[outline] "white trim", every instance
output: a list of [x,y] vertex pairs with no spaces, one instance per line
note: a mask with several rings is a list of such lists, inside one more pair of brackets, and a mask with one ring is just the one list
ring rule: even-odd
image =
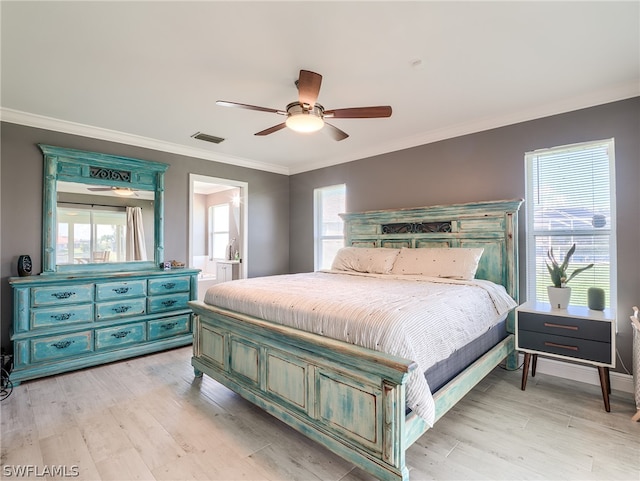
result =
[[[570,363],[544,357],[538,357],[536,373],[540,373],[589,384],[600,386],[598,371],[595,367]],[[634,390],[633,376],[626,374],[615,372],[610,372],[611,388],[614,390],[633,394]],[[523,361],[523,354],[519,353],[519,366]]]
[[0,120],[6,122],[86,137],[103,140],[181,155],[264,171],[287,175],[291,174],[287,167],[259,162],[248,159],[212,152],[205,150],[172,143],[122,132],[62,120],[0,107]]
[[408,137],[400,138],[386,144],[373,146],[369,149],[362,150],[347,157],[336,157],[311,164],[290,167],[290,175],[301,173],[365,158],[384,154],[428,144],[435,142],[520,123],[579,110],[635,97],[640,94],[640,87],[636,82],[632,82],[584,96],[571,98],[550,104],[541,105],[531,109],[503,115],[475,120],[425,132]]
[[131,145],[182,155],[286,175],[292,175],[370,157],[428,144],[439,141],[528,121],[632,98],[640,95],[640,86],[635,82],[631,82],[583,96],[571,98],[519,112],[475,120],[425,132],[412,136],[396,139],[385,144],[372,146],[342,157],[338,156],[319,162],[289,167],[263,163],[243,158],[213,153],[208,151],[120,132],[0,107],[0,120],[7,122]]
[[187,256],[189,264],[192,262],[193,244],[192,225],[193,227],[193,206],[194,182],[203,182],[211,184],[218,184],[236,187],[240,188],[241,241],[242,246],[240,251],[242,260],[240,264],[241,272],[241,278],[248,278],[248,272],[249,255],[248,246],[249,231],[248,224],[248,199],[249,195],[247,182],[233,180],[189,173],[189,202],[188,251]]

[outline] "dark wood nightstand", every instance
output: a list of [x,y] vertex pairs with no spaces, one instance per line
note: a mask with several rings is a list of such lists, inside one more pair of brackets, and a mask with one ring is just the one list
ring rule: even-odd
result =
[[609,308],[604,311],[595,311],[581,306],[570,306],[566,309],[552,309],[548,303],[528,302],[516,308],[516,349],[524,353],[524,362],[521,389],[525,391],[530,363],[532,367],[532,376],[535,376],[538,355],[573,361],[596,366],[598,369],[603,398],[606,412],[610,412],[609,395],[611,391],[609,373],[609,368],[615,368],[615,312]]

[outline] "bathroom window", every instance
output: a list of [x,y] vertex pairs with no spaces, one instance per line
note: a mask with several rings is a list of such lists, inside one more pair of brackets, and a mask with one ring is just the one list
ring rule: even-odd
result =
[[338,214],[346,212],[346,184],[337,185],[318,188],[314,190],[314,207],[315,255],[314,266],[315,270],[324,269],[330,269],[334,258],[338,250],[344,246],[344,233],[343,220]]
[[227,259],[227,247],[229,243],[230,217],[230,207],[228,203],[216,205],[209,207],[209,254],[212,259]]

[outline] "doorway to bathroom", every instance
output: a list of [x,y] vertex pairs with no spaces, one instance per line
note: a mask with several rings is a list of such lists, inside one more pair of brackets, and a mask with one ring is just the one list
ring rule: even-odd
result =
[[248,254],[247,247],[247,208],[248,184],[243,182],[194,174],[189,174],[189,266],[201,270],[198,280],[198,299],[202,300],[208,287],[219,282],[247,277]]

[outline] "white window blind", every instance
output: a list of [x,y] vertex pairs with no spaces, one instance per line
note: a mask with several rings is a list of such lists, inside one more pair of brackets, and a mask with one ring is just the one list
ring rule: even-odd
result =
[[594,262],[594,267],[583,272],[570,281],[572,305],[587,305],[587,288],[600,287],[605,289],[608,306],[615,305],[616,290],[615,285],[616,258],[615,249],[614,139],[604,140],[535,151],[526,154],[527,214],[527,299],[548,302],[546,288],[551,282],[545,262],[549,248],[553,247],[554,252],[560,261],[572,245],[576,243],[576,251],[569,264],[568,273]]
[[343,223],[342,219],[338,214],[345,212],[346,196],[346,184],[325,187],[314,189],[314,238],[314,249],[315,253],[314,266],[314,270],[325,269],[329,269],[338,250],[344,246],[344,240]]

